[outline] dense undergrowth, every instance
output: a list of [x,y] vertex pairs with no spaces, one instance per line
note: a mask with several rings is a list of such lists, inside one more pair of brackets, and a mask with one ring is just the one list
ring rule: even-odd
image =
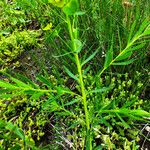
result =
[[149,126],[150,119],[149,102],[150,98],[149,91],[150,74],[149,70],[150,52],[149,38],[150,32],[150,5],[149,0],[132,0],[128,1],[120,0],[59,0],[14,0],[8,1],[2,0],[0,3],[0,71],[0,149],[20,150],[21,149],[63,150],[80,150],[84,149],[89,150],[132,150],[145,149],[150,147]]

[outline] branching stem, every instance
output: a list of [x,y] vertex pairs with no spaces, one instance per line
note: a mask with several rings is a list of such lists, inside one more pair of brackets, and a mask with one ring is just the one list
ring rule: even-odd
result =
[[[78,53],[76,51],[76,46],[74,38],[75,39],[78,38],[74,36],[78,36],[73,34],[73,29],[69,16],[66,16],[68,27],[69,32],[72,44],[72,50],[74,54],[75,59],[77,68],[78,69],[79,81],[78,81],[80,86],[82,97],[84,109],[85,115],[86,126],[87,130],[87,135],[90,131],[90,127],[89,114],[87,106],[87,100],[85,88],[83,79],[82,68],[80,61],[80,59]],[[89,145],[89,149],[92,150],[92,145],[90,135],[88,136],[90,137],[86,137],[89,142],[88,141]]]

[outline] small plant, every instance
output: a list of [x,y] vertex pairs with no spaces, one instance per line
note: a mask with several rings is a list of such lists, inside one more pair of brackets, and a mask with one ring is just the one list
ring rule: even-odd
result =
[[[61,67],[57,67],[48,74],[44,69],[44,75],[37,75],[33,81],[17,73],[15,78],[13,75],[7,74],[5,70],[0,70],[5,79],[0,81],[0,99],[2,99],[2,110],[1,117],[13,126],[9,121],[17,123],[20,128],[27,128],[27,132],[25,133],[29,138],[34,139],[34,134],[39,141],[43,134],[42,129],[48,122],[55,131],[55,135],[58,135],[63,142],[58,146],[58,150],[64,147],[64,142],[70,149],[84,149],[88,150],[97,149],[114,149],[118,148],[127,149],[131,148],[135,149],[139,148],[136,144],[138,140],[137,135],[138,133],[136,129],[132,132],[134,121],[147,121],[150,116],[149,112],[143,110],[141,106],[143,101],[138,98],[139,90],[142,86],[141,82],[136,83],[137,91],[134,90],[132,86],[132,81],[128,76],[128,74],[115,76],[112,71],[105,73],[109,69],[131,64],[138,59],[132,54],[145,46],[146,40],[150,33],[150,26],[147,18],[142,22],[138,29],[136,27],[136,20],[132,24],[125,44],[122,45],[122,38],[120,34],[114,35],[114,32],[107,36],[111,39],[107,46],[102,49],[105,49],[104,54],[104,62],[101,61],[102,66],[93,63],[96,56],[100,56],[101,54],[101,47],[95,48],[92,47],[90,52],[86,52],[90,50],[83,41],[80,27],[82,27],[80,23],[86,12],[80,11],[81,7],[78,0],[68,0],[56,1],[50,0],[45,2],[45,4],[50,3],[54,8],[53,12],[60,18],[56,21],[63,21],[55,29],[52,23],[50,23],[43,28],[43,32],[49,32],[47,40],[55,42],[56,53],[59,53],[53,57],[61,60]],[[22,47],[29,48],[26,44],[33,45],[32,37],[23,38],[28,42],[20,41]],[[63,133],[58,130],[50,121],[47,121],[50,117],[55,118],[55,125],[62,126]],[[3,50],[7,52],[9,42],[7,41]],[[16,113],[24,117],[21,117],[15,120]],[[13,36],[8,37],[3,37],[4,41],[11,37],[15,40]],[[18,47],[18,44],[11,43],[12,47]],[[116,37],[120,45],[115,46]],[[1,139],[5,139],[2,145],[5,145],[6,140],[4,135]],[[26,108],[23,112],[17,107],[25,108]],[[61,51],[61,44],[66,48]],[[26,145],[27,150],[31,145]],[[134,140],[132,143],[129,139],[130,138]],[[61,27],[62,23],[66,28]],[[61,28],[65,35],[62,35]],[[32,4],[37,6],[37,2]],[[66,119],[66,125],[63,123]],[[64,131],[69,133],[65,135]],[[55,78],[52,74],[56,74]],[[23,127],[23,123],[18,122],[25,122]]]
[[40,35],[40,33],[28,30],[29,31],[17,31],[6,37],[6,36],[1,35],[0,38],[1,39],[0,44],[0,63],[3,67],[3,65],[7,66],[14,61],[25,51],[32,48],[38,46],[36,38]]

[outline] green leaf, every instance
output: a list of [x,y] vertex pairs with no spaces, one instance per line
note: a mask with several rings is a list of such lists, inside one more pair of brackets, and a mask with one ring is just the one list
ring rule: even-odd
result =
[[55,112],[56,115],[63,116],[70,116],[70,112],[68,111],[64,111],[66,112]]
[[92,59],[93,59],[98,52],[98,50],[97,50],[85,60],[84,61],[81,65],[82,67],[84,65]]
[[84,15],[86,12],[81,11],[77,11],[75,14],[75,15],[80,16]]
[[150,26],[144,31],[143,35],[149,35],[150,33]]
[[[78,37],[79,29],[77,28],[73,28],[73,33],[74,37]],[[81,44],[83,47],[82,43]],[[80,40],[79,42],[81,42]],[[78,40],[78,39],[77,38],[77,40]],[[75,41],[75,40],[74,39],[74,41]],[[78,44],[78,43],[77,42],[77,44]]]
[[96,147],[95,150],[103,150],[103,146],[101,145],[100,145]]
[[111,64],[113,65],[128,65],[134,62],[135,60],[136,59],[132,59],[124,62],[117,62]]
[[31,4],[35,10],[36,8],[37,10],[38,4],[38,2],[34,0],[30,0]]
[[70,0],[70,2],[66,4],[63,8],[64,13],[67,15],[73,15],[77,12],[79,7],[78,2],[78,0]]
[[0,129],[4,128],[6,126],[6,122],[0,119]]
[[54,58],[57,58],[65,56],[73,53],[74,52],[69,52],[59,55],[53,55]]
[[48,0],[40,0],[45,4],[49,3],[48,2]]
[[0,95],[3,94],[7,93],[9,91],[6,89],[0,89]]
[[[61,108],[59,104],[58,106],[58,103],[54,100],[56,99],[49,99],[48,101],[47,99],[47,103],[46,101],[43,106],[41,107],[43,107],[42,110],[45,110],[49,112],[59,111]],[[49,101],[50,101],[50,102],[49,103]]]
[[76,46],[76,48],[75,52],[78,53],[82,50],[83,45],[81,41],[77,39],[74,39],[74,42]]
[[141,35],[144,29],[145,31],[145,29],[149,24],[149,19],[147,17],[142,23],[140,26],[140,27],[135,36],[135,37],[140,35],[140,33]]
[[149,118],[150,117],[150,113],[140,109],[131,110],[127,109],[120,109],[119,108],[118,113],[123,114],[127,116],[131,117],[135,119],[142,120],[146,117],[147,118],[148,117]]
[[20,74],[17,73],[15,74],[17,78],[21,80],[22,82],[30,84],[30,86],[32,86],[34,88],[38,88],[38,85],[33,82],[28,78]]
[[[5,99],[12,98],[16,96],[16,92],[15,94],[10,94],[4,93],[6,94],[0,94],[0,98],[3,99]],[[18,94],[17,93],[17,95],[18,95]]]
[[124,120],[117,112],[116,114],[117,116],[121,121],[127,130],[127,128],[131,128],[130,127]]
[[129,51],[133,51],[141,49],[145,44],[146,43],[142,43],[136,46],[130,47],[126,50],[129,52]]
[[16,79],[17,78],[10,77],[10,79],[16,83],[19,87],[22,87],[30,89],[33,88],[31,86],[26,84],[20,80]]
[[64,66],[64,68],[67,74],[72,78],[77,81],[79,80],[68,68]]
[[107,51],[105,60],[104,67],[105,68],[109,67],[110,64],[113,59],[113,40],[112,38],[112,42],[111,46],[108,51]]
[[65,0],[49,0],[47,1],[55,6],[62,8],[65,4]]
[[112,127],[109,122],[105,119],[107,117],[101,117],[100,120],[100,122],[104,124],[104,125],[110,127],[108,128],[112,129]]
[[136,26],[136,21],[134,21],[134,22],[131,26],[130,32],[129,33],[128,42],[129,44],[132,38],[133,33]]
[[45,94],[46,93],[40,92],[34,92],[34,94],[29,98],[32,100],[38,100],[41,96]]
[[33,90],[27,90],[29,89],[25,90],[24,91],[23,90],[24,94],[28,95],[32,95],[36,92]]
[[80,123],[79,119],[77,117],[77,120],[74,120],[73,124],[67,128],[68,130],[73,129],[79,125]]
[[83,75],[87,75],[86,74],[91,68],[91,66],[89,64],[83,71]]
[[5,81],[0,80],[0,87],[12,90],[15,90],[19,88],[18,86],[12,84]]
[[104,88],[92,90],[87,93],[87,94],[96,93],[100,93],[108,91],[112,89],[114,87],[102,87]]
[[[9,74],[5,73],[7,72],[2,72],[3,74],[9,77],[12,81],[16,83],[15,86],[17,86],[22,88],[25,87],[23,88],[27,88],[31,89],[32,87],[24,82],[18,79],[13,77]],[[7,82],[7,83],[13,85],[13,84]],[[6,83],[6,82],[5,82],[5,83]]]
[[39,75],[38,74],[36,78],[43,83],[48,87],[50,88],[53,87],[52,83],[46,78],[42,76]]
[[128,113],[131,113],[133,115],[143,117],[150,117],[150,113],[140,109],[135,109],[137,110],[132,110]]
[[56,87],[57,93],[58,95],[62,95],[66,93],[70,94],[68,93],[73,94],[74,94],[69,88],[65,87],[56,86],[58,87]]
[[25,136],[22,130],[20,129],[16,126],[10,122],[6,122],[6,124],[5,128],[11,131],[12,131],[22,139],[25,140]]
[[79,101],[81,99],[79,98],[77,99],[73,99],[72,101],[65,104],[63,105],[66,106],[71,105]]
[[132,55],[132,51],[125,51],[127,52],[123,53],[122,54],[117,56],[115,60],[116,61],[120,61],[128,58]]
[[87,130],[86,137],[87,135],[86,140],[86,149],[88,150],[92,150],[91,143],[91,136],[90,132],[91,134],[90,130]]

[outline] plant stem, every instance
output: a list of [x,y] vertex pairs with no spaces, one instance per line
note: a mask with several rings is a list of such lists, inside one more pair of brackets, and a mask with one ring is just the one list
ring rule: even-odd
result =
[[[74,37],[73,32],[72,26],[71,23],[70,19],[68,16],[66,17],[67,19],[68,28],[72,44],[72,50],[74,53],[74,58],[75,56],[76,65],[78,70],[79,78],[79,82],[78,80],[81,90],[81,91],[83,103],[85,115],[85,119],[86,123],[87,134],[90,133],[90,127],[89,114],[87,106],[87,99],[86,95],[85,88],[83,80],[82,70],[82,66],[81,65],[79,56],[77,52],[75,52],[76,50],[76,45],[74,41],[74,39],[78,38],[76,37]],[[88,148],[89,146],[89,150],[92,150],[92,145],[90,136],[89,134],[89,138],[87,135],[86,139],[87,137],[86,142],[87,140],[89,144]]]
[[110,63],[108,67],[104,67],[100,72],[98,75],[100,78],[102,74],[102,73],[116,61],[118,57],[119,58],[122,54],[123,56],[123,53],[126,53],[129,47],[130,47],[139,39],[143,36],[142,34],[138,36],[133,38],[133,40],[129,42],[125,48],[121,51],[120,52]]
[[78,55],[79,54],[75,54],[75,57],[78,70],[79,76],[79,82],[81,89],[81,90],[83,101],[84,108],[85,114],[86,123],[87,129],[88,131],[90,129],[89,116],[87,106],[87,100],[85,90],[83,79],[82,72],[82,70]]

